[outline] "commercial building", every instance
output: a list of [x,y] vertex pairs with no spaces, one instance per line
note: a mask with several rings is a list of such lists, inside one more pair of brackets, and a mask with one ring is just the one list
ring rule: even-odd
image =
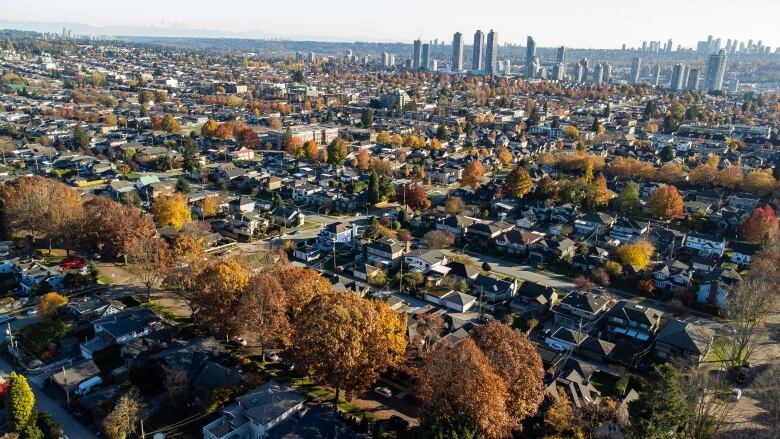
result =
[[535,41],[532,36],[528,36],[527,39],[526,56],[525,60],[526,64],[525,67],[526,69],[525,76],[529,78],[534,76],[534,69],[533,65],[536,54],[536,46]]
[[492,30],[488,33],[485,54],[485,71],[490,74],[495,74],[498,70],[497,60],[498,42],[498,34]]
[[630,75],[630,84],[638,84],[640,76],[641,68],[641,57],[635,57],[632,61]]
[[431,61],[430,44],[427,43],[422,45],[422,61],[420,67],[421,70],[430,70],[431,66]]
[[463,70],[463,36],[461,32],[456,32],[453,37],[452,50],[452,58],[451,62],[452,68],[450,69],[454,72],[458,72]]
[[412,70],[416,70],[420,69],[421,64],[422,50],[422,43],[419,39],[414,41],[412,61]]
[[727,59],[727,55],[725,50],[721,50],[716,54],[711,55],[708,60],[707,69],[704,86],[706,91],[721,91],[723,88],[723,80],[725,75]]
[[474,36],[473,52],[472,61],[472,70],[476,71],[480,71],[483,69],[484,55],[484,51],[485,39],[484,34],[481,30],[477,30]]

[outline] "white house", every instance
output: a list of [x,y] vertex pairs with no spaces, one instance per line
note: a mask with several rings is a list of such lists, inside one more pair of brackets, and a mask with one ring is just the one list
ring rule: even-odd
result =
[[684,246],[690,249],[697,250],[700,254],[707,255],[716,254],[714,255],[722,256],[725,251],[726,242],[725,238],[712,235],[697,233],[689,233],[686,237]]

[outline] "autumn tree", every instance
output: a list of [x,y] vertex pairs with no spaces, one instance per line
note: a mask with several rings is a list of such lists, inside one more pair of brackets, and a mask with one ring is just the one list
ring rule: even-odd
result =
[[466,205],[461,198],[453,196],[447,199],[444,204],[445,209],[445,213],[450,214],[454,214],[458,215],[463,213],[466,209]]
[[658,182],[669,184],[677,184],[685,179],[685,173],[680,165],[672,162],[667,162],[659,168],[655,170],[653,177]]
[[214,120],[210,118],[207,122],[202,125],[200,132],[203,137],[210,137],[208,138],[216,137],[217,130],[220,125]]
[[418,210],[427,209],[431,204],[425,186],[418,182],[399,185],[396,189],[396,197],[398,202],[403,204],[414,210]]
[[574,140],[575,140],[579,139],[580,135],[578,128],[572,125],[569,126],[565,128],[565,135],[567,139]]
[[477,160],[473,160],[465,166],[462,172],[460,185],[463,186],[470,187],[475,190],[480,186],[485,170],[481,162]]
[[11,431],[20,432],[27,426],[34,414],[35,397],[24,375],[12,371],[10,375],[10,386],[7,391],[5,404],[6,418]]
[[506,382],[495,370],[489,357],[481,351],[473,339],[469,337],[451,347],[445,344],[438,345],[433,352],[426,356],[422,367],[417,375],[417,396],[421,403],[423,410],[438,419],[446,425],[451,426],[463,415],[477,425],[486,438],[509,438],[515,424],[510,416],[507,404],[508,391]]
[[424,235],[423,239],[428,246],[432,249],[444,249],[449,247],[454,244],[454,235],[450,232],[446,230],[433,230],[428,232]]
[[749,172],[745,177],[742,183],[743,190],[760,195],[766,195],[772,192],[776,184],[776,182],[771,170],[767,169],[756,169]]
[[283,265],[274,270],[273,274],[279,283],[286,297],[286,301],[290,315],[294,316],[301,312],[304,307],[316,297],[330,291],[331,284],[326,278],[322,276],[315,270],[310,268],[298,267],[290,265]]
[[405,316],[394,313],[385,302],[368,301],[350,293],[330,292],[315,297],[303,310],[296,320],[293,335],[293,356],[296,367],[304,371],[315,381],[328,384],[336,389],[336,402],[342,389],[350,397],[365,389],[377,380],[381,373],[400,364],[406,345],[406,325]]
[[298,137],[294,137],[286,144],[285,149],[288,155],[292,157],[297,158],[303,157],[305,153],[301,139]]
[[179,122],[174,116],[170,114],[166,114],[163,118],[161,128],[165,131],[169,133],[177,133],[181,132],[181,127]]
[[45,294],[39,299],[37,304],[38,314],[43,317],[48,317],[56,315],[60,311],[68,304],[68,298],[55,292],[50,292]]
[[106,417],[103,422],[104,429],[110,439],[124,439],[135,433],[138,423],[139,416],[141,413],[142,405],[137,395],[131,392],[121,395],[112,411]]
[[242,146],[249,148],[257,148],[259,144],[259,139],[256,132],[250,127],[245,125],[237,126],[234,132],[234,137],[237,143],[238,143]]
[[328,144],[327,149],[327,163],[335,167],[343,164],[345,159],[347,155],[347,142],[340,138],[337,138]]
[[213,262],[198,274],[194,282],[196,290],[196,305],[195,316],[201,325],[207,328],[218,337],[223,337],[227,340],[230,336],[234,336],[243,327],[242,316],[240,312],[243,302],[242,297],[249,282],[250,276],[245,267],[235,258],[232,258]]
[[208,259],[200,243],[192,236],[182,232],[175,239],[171,249],[171,269],[165,275],[163,285],[179,296],[188,307],[193,318],[197,317],[196,309],[199,303],[197,299],[198,289],[196,282],[199,275],[208,264]]
[[178,229],[192,220],[187,198],[184,194],[177,193],[170,195],[161,195],[156,198],[152,204],[152,212],[158,224],[162,227],[169,226]]
[[206,196],[201,202],[201,210],[203,217],[207,218],[215,216],[218,212],[218,197],[212,196]]
[[514,424],[513,430],[520,430],[522,419],[535,415],[544,398],[545,393],[543,384],[544,372],[541,359],[538,354],[534,345],[525,334],[497,321],[492,321],[486,325],[477,328],[472,335],[477,346],[486,356],[495,371],[505,382],[508,393],[506,399],[506,408],[510,418]]
[[506,147],[502,147],[498,149],[496,154],[499,161],[503,167],[507,167],[511,164],[514,157],[510,151]]
[[371,162],[371,158],[369,154],[367,149],[361,149],[356,158],[357,162],[357,168],[365,171],[369,169]]
[[744,176],[742,166],[734,164],[718,171],[715,176],[714,183],[718,186],[730,189],[738,188],[742,185]]
[[156,229],[152,217],[135,207],[123,205],[105,197],[96,197],[85,203],[86,217],[86,225],[84,229],[83,242],[106,258],[114,259],[122,256],[126,258],[131,247],[142,241],[149,239],[156,234]]
[[756,208],[740,227],[739,232],[741,238],[752,243],[769,243],[777,241],[779,231],[778,225],[778,219],[771,207],[769,205]]
[[243,298],[243,307],[241,312],[247,316],[244,320],[245,326],[244,330],[252,332],[254,340],[256,341],[265,362],[265,348],[270,347],[288,346],[291,334],[291,328],[287,313],[287,304],[286,295],[282,293],[282,288],[278,281],[273,276],[266,274],[260,274],[251,278]]
[[129,248],[128,257],[128,261],[130,264],[130,270],[144,286],[146,291],[146,301],[150,302],[152,289],[159,287],[173,265],[173,257],[166,242],[160,236],[155,236],[148,239],[136,242]]
[[303,147],[306,158],[310,160],[316,160],[319,155],[319,151],[317,143],[313,140],[310,140],[305,143]]
[[557,395],[551,398],[552,400],[545,413],[543,422],[545,429],[549,434],[544,438],[560,438],[567,437],[571,434],[574,427],[574,415],[571,401],[564,389],[557,387]]
[[506,186],[507,190],[510,195],[522,198],[531,190],[532,186],[531,178],[527,171],[521,166],[517,166],[506,176]]
[[617,252],[619,257],[624,265],[631,265],[641,270],[648,266],[655,250],[654,246],[649,241],[643,240],[632,243],[627,243],[618,247]]
[[391,142],[391,138],[389,134],[386,130],[381,130],[377,135],[376,139],[376,143],[380,145],[389,145]]
[[672,185],[668,185],[656,189],[651,195],[648,204],[651,210],[655,216],[663,220],[669,220],[681,217],[683,213],[683,200],[676,187]]

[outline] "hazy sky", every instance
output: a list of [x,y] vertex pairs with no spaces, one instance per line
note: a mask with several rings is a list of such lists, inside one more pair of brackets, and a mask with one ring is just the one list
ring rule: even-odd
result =
[[[425,40],[437,38],[449,41],[454,31],[462,31],[469,39],[477,28],[499,32],[499,42],[524,43],[527,35],[534,35],[539,46],[567,45],[573,47],[594,47],[615,48],[625,43],[629,46],[639,46],[643,40],[674,40],[674,45],[692,46],[709,34],[726,38],[762,40],[767,45],[780,46],[780,0],[656,0],[651,2],[631,0],[486,0],[401,0],[385,1],[363,0],[133,0],[129,2],[114,2],[102,0],[0,0],[0,19],[33,22],[70,22],[101,26],[171,27],[239,32],[251,36],[274,36],[294,39],[317,37],[331,40],[410,41],[420,36]],[[154,34],[153,28],[137,33]]]

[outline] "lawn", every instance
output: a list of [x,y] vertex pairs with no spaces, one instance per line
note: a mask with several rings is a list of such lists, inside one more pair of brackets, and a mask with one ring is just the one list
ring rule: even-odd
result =
[[[335,394],[327,389],[304,378],[293,378],[292,383],[304,391],[308,396],[321,399],[322,400],[331,400],[335,398]],[[345,400],[340,398],[337,404],[337,408],[341,412],[357,418],[365,418],[370,422],[375,422],[377,419],[373,413],[368,412]]]
[[154,303],[143,303],[142,307],[143,306],[148,308],[155,312],[158,316],[162,317],[167,320],[175,323],[180,326],[187,326],[193,324],[191,319],[174,312],[168,308],[158,304]]
[[[712,362],[722,363],[729,360],[724,356],[728,355],[731,349],[730,346],[730,341],[728,337],[722,336],[716,336],[713,341],[712,347],[707,357],[707,361]],[[743,351],[739,363],[744,362],[744,358],[747,353]]]

